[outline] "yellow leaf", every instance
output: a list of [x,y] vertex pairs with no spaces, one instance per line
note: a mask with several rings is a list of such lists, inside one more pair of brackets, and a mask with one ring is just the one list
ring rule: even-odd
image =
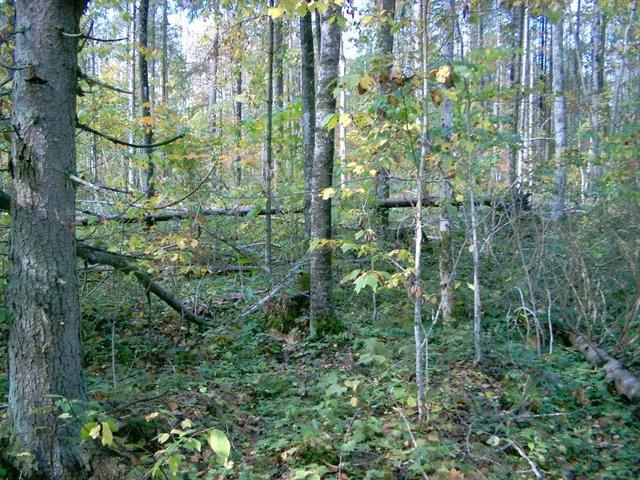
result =
[[321,196],[323,200],[327,200],[331,198],[335,195],[336,191],[334,188],[330,187],[321,191]]
[[95,425],[89,432],[89,436],[93,439],[97,439],[100,435],[100,429],[101,429],[100,425]]
[[447,84],[450,82],[452,73],[453,73],[452,67],[447,64],[442,66],[437,70],[436,75],[436,81],[439,83]]
[[460,203],[463,202],[464,198],[462,194],[456,194],[455,197],[455,201]]
[[351,124],[352,120],[351,115],[347,113],[341,113],[339,117],[339,123],[345,127],[346,127]]
[[467,283],[467,287],[473,291],[475,291],[475,288],[473,284],[469,283]]
[[145,420],[148,422],[149,422],[159,416],[159,412],[153,412],[145,416]]
[[155,121],[154,117],[150,116],[142,116],[140,120],[142,124],[146,126],[150,126],[154,125]]
[[181,422],[181,428],[186,429],[192,427],[192,422],[190,419],[186,419]]
[[111,430],[111,428],[108,422],[102,422],[102,445],[105,446],[110,446],[113,442],[113,434]]
[[350,403],[352,407],[356,407],[358,404],[358,398],[356,397],[351,397],[350,402]]
[[363,94],[373,89],[374,85],[374,80],[370,75],[366,74],[360,79],[360,80],[358,84],[358,92],[359,94]]
[[268,14],[272,19],[276,19],[284,15],[284,8],[277,6],[279,7],[272,7],[268,8]]

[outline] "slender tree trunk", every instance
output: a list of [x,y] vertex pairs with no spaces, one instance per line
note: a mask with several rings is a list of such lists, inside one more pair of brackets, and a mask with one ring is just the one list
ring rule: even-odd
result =
[[563,53],[564,49],[563,34],[563,17],[562,15],[557,24],[552,25],[552,53],[553,83],[552,87],[553,91],[553,120],[555,143],[555,191],[553,213],[553,217],[557,220],[563,217],[565,213],[566,181],[566,170],[564,158],[564,152],[566,145],[566,127],[564,85],[564,72]]
[[241,53],[238,62],[237,69],[235,73],[236,77],[235,82],[235,93],[236,97],[235,104],[236,131],[236,139],[238,152],[237,153],[235,161],[235,182],[236,186],[240,186],[242,182],[242,169],[240,152],[242,139],[242,118],[243,112],[242,103],[239,96],[242,94],[242,69],[241,67],[242,55]]
[[[343,186],[347,180],[346,173],[346,127],[343,122],[339,122],[337,126],[338,130],[338,156],[340,164],[340,182]],[[344,53],[344,38],[343,36],[340,49],[339,78],[344,78],[346,74],[346,59]],[[346,106],[347,94],[346,89],[340,89],[339,98],[339,114],[341,115],[346,113]]]
[[[380,25],[378,29],[376,45],[377,55],[381,64],[381,71],[388,75],[388,73],[393,64],[393,39],[392,26],[395,14],[395,0],[380,0],[380,15],[381,13]],[[378,169],[376,176],[376,200],[383,201],[389,198],[390,192],[390,170],[383,166]],[[389,225],[389,211],[386,209],[376,209],[376,228],[381,238],[387,238],[387,234]],[[384,88],[381,84],[378,88],[378,94],[384,94]]]
[[[516,50],[522,51],[524,46],[524,41],[525,17],[526,7],[523,3],[519,8],[512,9],[514,20],[518,17],[517,43],[514,47],[513,57],[511,67],[511,78],[513,91],[512,132],[514,136],[518,135],[520,131],[521,92],[522,86],[521,68],[523,60],[523,55]],[[519,195],[518,174],[517,163],[519,146],[513,145],[510,150],[508,171],[509,171],[509,186],[513,191],[515,200]]]
[[[148,66],[147,57],[149,52],[148,29],[149,0],[140,0],[139,11],[139,40],[140,52],[138,56],[139,60],[140,92],[140,98],[142,110],[143,134],[143,145],[151,145],[153,142],[153,136],[150,95]],[[152,159],[152,148],[147,146],[144,150],[147,156],[148,165],[144,174],[144,180],[142,186],[147,198],[153,197],[155,193],[154,182],[153,178],[155,166]]]
[[301,69],[302,112],[302,125],[304,168],[304,185],[305,195],[304,200],[305,226],[308,237],[310,233],[310,217],[309,213],[311,201],[310,191],[311,185],[311,175],[314,156],[315,134],[315,76],[314,69],[315,65],[312,24],[312,14],[308,11],[300,20]]
[[161,87],[162,97],[162,101],[164,104],[168,103],[168,0],[164,0],[163,3],[162,32],[162,44],[161,71],[162,83]]
[[82,369],[79,293],[75,254],[75,189],[68,176],[76,171],[75,131],[78,39],[60,34],[79,32],[79,20],[86,5],[86,1],[18,0],[16,4],[16,30],[21,32],[15,36],[15,65],[28,67],[14,70],[12,123],[14,131],[12,151],[13,182],[8,302],[13,321],[8,349],[9,363],[9,414],[15,433],[32,455],[45,479],[66,480],[81,478],[78,424],[60,419],[55,397],[84,403],[87,399]]
[[[272,241],[272,224],[271,211],[272,195],[271,191],[272,175],[272,157],[273,151],[272,147],[273,119],[274,88],[274,67],[275,23],[272,17],[268,15],[268,41],[267,78],[267,98],[266,113],[267,123],[265,132],[264,149],[263,179],[265,191],[266,204],[265,225],[265,267],[270,273],[272,265],[271,243]],[[273,1],[271,0],[269,5],[273,6]]]
[[429,96],[428,78],[429,64],[428,54],[429,50],[429,0],[420,0],[419,15],[421,54],[422,86],[422,112],[421,123],[420,156],[416,181],[417,198],[415,210],[414,265],[415,282],[412,294],[414,301],[413,323],[414,331],[415,359],[415,369],[417,392],[417,406],[419,419],[422,420],[425,413],[426,390],[427,340],[424,334],[422,315],[423,298],[424,294],[421,279],[423,227],[423,211],[422,200],[426,158],[429,151],[429,138],[428,134],[429,118],[428,114]]
[[[128,139],[130,144],[135,142],[133,127],[135,121],[136,113],[136,57],[137,53],[136,44],[136,23],[137,15],[136,0],[131,0],[131,7],[132,23],[128,25],[129,35],[131,60],[129,78],[129,88],[132,93],[129,98],[129,120],[131,127],[129,128]],[[125,173],[128,186],[135,186],[136,182],[135,171],[131,163],[135,150],[130,147],[127,157],[125,167]]]
[[[281,112],[284,105],[284,63],[283,22],[281,18],[274,19],[274,26],[273,47],[274,51],[273,60],[273,74],[274,84],[273,93],[276,111]],[[284,161],[280,156],[282,148],[284,132],[283,123],[279,122],[277,131],[278,133],[278,146],[276,157],[273,162],[273,177],[276,177],[280,168],[285,166],[279,164]]]
[[591,124],[590,164],[588,173],[591,179],[599,177],[602,171],[601,167],[598,163],[598,157],[600,153],[600,137],[601,129],[600,120],[601,96],[604,89],[604,39],[606,26],[604,20],[604,15],[601,8],[600,0],[594,0],[592,14],[593,18],[592,29],[591,73],[592,89]]
[[[451,258],[451,225],[450,218],[447,208],[451,194],[447,178],[442,178],[439,187],[440,210],[439,217],[439,232],[440,238],[439,261],[439,270],[441,290],[441,301],[443,318],[446,322],[451,319],[455,300],[454,297]],[[448,17],[443,29],[443,39],[442,52],[445,60],[452,65],[453,59],[455,23],[455,0],[449,0],[447,10]],[[441,104],[442,126],[447,138],[451,138],[453,125],[453,114],[451,100],[445,96]]]
[[[340,7],[332,4],[322,16],[322,48],[319,63],[314,157],[311,181],[312,190],[310,211],[311,225],[311,237],[313,241],[328,242],[331,238],[332,219],[331,214],[331,198],[323,199],[322,191],[332,186],[333,174],[335,130],[326,128],[322,123],[323,119],[336,113],[336,99],[333,93],[337,83],[341,33],[338,23],[333,17],[340,14]],[[310,298],[310,335],[316,335],[321,322],[329,320],[332,316],[332,290],[333,282],[332,275],[331,246],[322,243],[311,250],[310,257],[310,275],[311,279]]]
[[473,190],[475,183],[475,179],[472,175],[472,180],[470,188],[470,206],[471,218],[472,240],[473,274],[474,298],[474,365],[480,364],[482,357],[481,325],[482,321],[482,311],[480,277],[480,244],[478,236],[478,220],[477,216],[475,195]]

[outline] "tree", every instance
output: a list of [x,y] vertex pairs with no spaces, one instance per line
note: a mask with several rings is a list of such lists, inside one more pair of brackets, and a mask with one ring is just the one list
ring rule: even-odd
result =
[[564,80],[563,47],[563,16],[562,15],[556,24],[552,26],[552,57],[553,75],[552,86],[554,98],[553,103],[553,120],[555,144],[555,193],[553,211],[553,217],[557,220],[563,217],[565,213],[566,170],[564,156],[564,151],[566,146]]
[[305,226],[308,237],[310,233],[310,211],[311,197],[310,193],[311,183],[311,170],[313,165],[315,138],[315,67],[312,20],[312,13],[308,11],[300,18],[301,71],[302,122],[303,146],[303,170],[305,194],[304,198]]
[[82,369],[79,297],[75,255],[75,188],[69,177],[76,169],[75,132],[79,20],[86,6],[86,0],[44,0],[39,2],[17,0],[16,11],[15,64],[22,67],[15,70],[13,82],[13,193],[11,227],[9,306],[13,320],[9,346],[9,414],[17,437],[33,455],[43,477],[48,479],[69,480],[81,477],[81,462],[78,428],[59,419],[56,397],[83,402],[87,399]]
[[332,274],[331,245],[327,243],[332,237],[331,197],[324,195],[326,189],[332,187],[334,155],[334,129],[327,128],[326,119],[336,114],[336,99],[334,93],[337,84],[341,31],[337,19],[341,10],[339,6],[332,4],[322,16],[322,43],[318,74],[314,159],[312,168],[310,217],[311,221],[310,235],[313,241],[320,242],[310,252],[310,273],[311,277],[310,300],[310,334],[315,335],[319,321],[328,320],[332,315],[333,310],[331,289],[333,285]]
[[[151,104],[148,65],[147,57],[149,53],[148,28],[149,0],[140,0],[139,11],[139,40],[140,50],[139,55],[140,99],[142,110],[143,144],[150,145],[153,143],[153,130],[152,128],[153,120],[151,116]],[[148,198],[151,198],[155,193],[153,178],[154,172],[154,164],[151,157],[152,151],[151,147],[146,147],[144,150],[147,156],[147,166],[142,183],[143,189]]]

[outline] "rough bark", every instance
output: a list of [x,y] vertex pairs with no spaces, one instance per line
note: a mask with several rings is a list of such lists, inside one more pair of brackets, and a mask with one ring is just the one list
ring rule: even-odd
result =
[[311,201],[310,191],[311,185],[311,171],[313,163],[315,139],[315,67],[313,37],[312,20],[312,14],[308,11],[300,20],[301,67],[302,114],[303,112],[302,124],[304,159],[304,189],[306,193],[304,199],[305,223],[307,234],[310,235],[310,223],[309,212]]
[[59,420],[54,396],[84,402],[87,398],[81,364],[80,318],[79,295],[75,256],[75,189],[66,174],[76,172],[75,132],[78,37],[63,36],[61,32],[76,33],[86,2],[66,0],[17,0],[16,5],[16,31],[22,32],[15,36],[15,65],[26,66],[14,71],[12,120],[14,131],[12,150],[13,174],[13,190],[8,302],[13,321],[9,344],[9,415],[15,432],[26,448],[31,451],[44,478],[62,480],[81,478],[82,468],[77,425]]
[[[331,198],[322,198],[322,191],[332,186],[334,157],[334,129],[327,129],[322,123],[323,119],[336,113],[336,100],[334,93],[338,76],[341,31],[337,21],[331,17],[340,14],[340,8],[332,4],[322,16],[322,45],[319,63],[316,117],[315,144],[311,183],[312,188],[310,212],[312,240],[323,241],[330,240],[332,223],[331,212]],[[331,248],[327,245],[319,245],[310,252],[311,297],[310,302],[310,334],[315,335],[317,324],[332,317],[332,277]]]
[[564,158],[564,152],[566,145],[566,127],[564,84],[563,43],[563,18],[561,17],[556,25],[552,25],[552,58],[553,78],[552,83],[553,99],[553,119],[555,146],[555,188],[553,212],[554,219],[558,220],[564,216],[565,212],[566,170]]

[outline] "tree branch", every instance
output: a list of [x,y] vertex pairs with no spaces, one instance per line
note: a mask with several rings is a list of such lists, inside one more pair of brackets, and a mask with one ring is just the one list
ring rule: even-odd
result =
[[180,134],[170,138],[154,144],[144,145],[146,144],[136,144],[125,141],[98,131],[86,125],[77,122],[77,128],[83,131],[97,135],[110,141],[113,143],[134,148],[154,148],[166,145],[171,143],[185,136],[185,134]]

